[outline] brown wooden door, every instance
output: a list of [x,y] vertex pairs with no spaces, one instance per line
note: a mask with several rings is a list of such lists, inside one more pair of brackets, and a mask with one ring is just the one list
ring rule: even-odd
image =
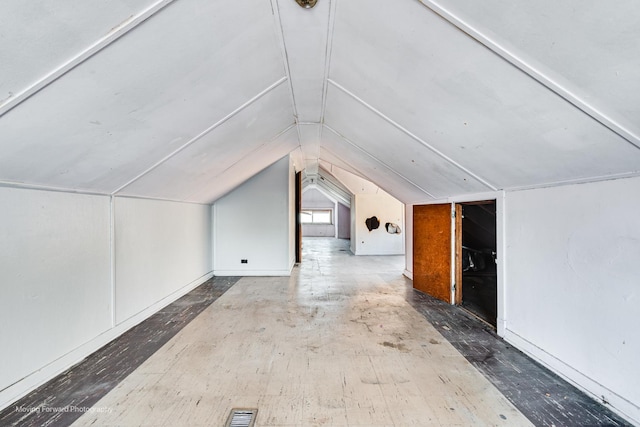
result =
[[451,282],[452,221],[450,204],[440,204],[436,205],[415,205],[413,211],[413,284],[414,288],[447,302],[452,303]]

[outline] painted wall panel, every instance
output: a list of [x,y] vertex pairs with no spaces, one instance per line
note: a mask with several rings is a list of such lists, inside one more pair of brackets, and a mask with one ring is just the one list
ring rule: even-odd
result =
[[640,136],[640,127],[637,119],[640,115],[640,105],[637,101],[640,94],[640,80],[637,75],[640,64],[640,56],[636,54],[640,49],[640,28],[637,24],[637,2],[630,0],[617,1],[614,9],[605,2],[573,0],[559,2],[547,0],[533,2],[522,0],[505,3],[497,0],[479,2],[472,0],[453,0],[445,3],[449,13],[468,23],[519,60],[541,72],[557,85],[581,98],[635,134]]
[[98,2],[52,1],[39,1],[5,0],[0,3],[0,38],[2,45],[0,52],[0,61],[3,65],[0,69],[0,101],[15,95],[105,36],[131,17],[151,5],[154,1],[122,0],[107,0]]
[[576,383],[599,399],[602,395],[615,408],[640,422],[640,391],[637,380],[640,376],[640,367],[637,363],[640,347],[638,299],[640,295],[640,280],[636,268],[640,251],[640,222],[637,213],[640,208],[640,177],[585,184],[507,193],[505,201],[506,275],[505,284],[506,312],[506,338]]
[[116,249],[116,322],[120,323],[176,292],[207,274],[211,271],[211,253],[210,239],[211,233],[210,206],[193,204],[116,197],[115,203]]
[[[232,166],[265,149],[276,150],[276,136],[294,123],[293,112],[290,103],[290,92],[286,83],[280,85],[201,138],[122,190],[118,195],[127,195],[142,196],[181,201],[193,201],[201,203],[210,203],[214,201],[197,196],[212,191],[211,186],[225,192],[231,188],[221,189],[219,178],[227,173]],[[264,160],[264,153],[258,155]]]
[[290,266],[289,269],[291,270],[295,264],[297,248],[296,245],[296,218],[297,214],[296,199],[296,171],[294,157],[290,155],[288,157],[289,161],[288,184],[288,204],[289,208],[288,213],[289,214],[288,221],[288,261]]
[[[214,275],[285,275],[290,273],[294,253],[290,253],[290,224],[292,199],[289,156],[286,156],[253,177],[225,196],[217,200],[213,206],[214,228],[213,232],[214,240]],[[246,259],[247,263],[241,263],[241,259]]]
[[266,143],[226,169],[225,172],[217,176],[204,186],[198,188],[194,188],[190,196],[193,200],[204,201],[208,203],[212,203],[264,169],[266,165],[270,165],[288,154],[299,147],[295,126],[282,134],[277,138]]
[[404,273],[408,278],[413,279],[413,205],[405,205],[405,263],[405,269]]
[[[330,79],[336,83],[499,189],[529,186],[637,172],[640,161],[640,150],[478,43],[417,1],[354,0],[337,5],[331,62]],[[329,92],[326,116],[327,125],[332,126],[343,116],[352,117],[349,105],[330,101],[335,95]],[[638,83],[630,83],[635,78],[620,76],[624,87],[634,90]],[[357,132],[353,126],[340,126],[337,130],[348,136]],[[625,62],[624,58],[606,65],[613,79],[613,68]],[[429,191],[428,180],[415,181]],[[435,191],[436,195],[447,197],[456,193]],[[607,79],[597,84],[608,89]],[[354,138],[354,142],[363,144],[368,141]],[[510,25],[517,26],[519,21],[511,21]],[[584,55],[579,49],[573,55]],[[559,30],[569,31],[570,25]],[[624,100],[622,109],[630,103]],[[487,12],[483,6],[476,9]]]
[[111,327],[112,311],[111,299],[110,236],[110,201],[109,197],[62,193],[0,187],[0,287],[2,294],[0,301],[0,340],[3,344],[0,353],[0,391],[12,385],[87,342]]
[[420,142],[400,130],[331,84],[327,91],[327,110],[325,114],[325,123],[354,144],[400,175],[435,197],[485,191],[489,188],[471,175],[426,147]]
[[[351,211],[355,213],[355,226],[352,230],[352,245],[355,249],[355,255],[397,255],[405,253],[404,205],[396,199],[380,190],[379,194],[355,194],[355,207],[352,203]],[[399,225],[402,230],[402,234],[389,234],[385,229],[385,222],[391,222]],[[365,220],[375,215],[380,223],[379,228],[371,231],[367,229]]]
[[349,239],[350,237],[350,227],[351,223],[350,216],[350,208],[346,206],[341,203],[338,203],[338,211],[337,215],[338,221],[337,227],[338,227],[337,236],[338,238]]
[[3,116],[0,122],[0,180],[111,193],[163,159],[285,76],[281,53],[273,26],[274,21],[269,2],[250,0],[227,3],[202,0],[181,0],[175,2],[114,43]]
[[[344,162],[356,171],[357,175],[376,183],[386,191],[390,193],[393,191],[394,196],[405,203],[422,201],[423,200],[433,200],[433,198],[424,190],[408,181],[389,168],[367,154],[360,149],[350,144],[338,135],[325,127],[323,133],[323,148],[321,151],[323,158],[329,161],[333,158],[339,158],[341,162]],[[351,192],[358,189],[350,188]]]
[[276,2],[280,15],[289,64],[293,93],[296,104],[298,122],[321,122],[322,101],[325,67],[325,56],[327,48],[327,29],[329,25],[329,13],[331,4],[329,1],[319,2],[311,11],[301,8],[294,2],[290,0],[277,0]]

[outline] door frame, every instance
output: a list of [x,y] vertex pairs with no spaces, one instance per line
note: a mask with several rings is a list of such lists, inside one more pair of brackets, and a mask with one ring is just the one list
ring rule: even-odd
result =
[[[497,294],[497,306],[496,331],[499,336],[504,336],[507,323],[507,318],[508,312],[506,304],[506,300],[507,288],[506,265],[508,261],[508,255],[506,250],[505,227],[505,191],[497,191],[461,196],[457,196],[442,200],[431,201],[424,203],[417,203],[414,205],[426,205],[450,203],[454,212],[455,205],[460,203],[477,202],[492,200],[496,200],[496,252]],[[455,305],[456,295],[453,285],[455,284],[457,279],[455,266],[457,265],[456,254],[456,228],[455,226],[456,218],[452,218],[452,224],[451,228],[452,238],[451,258],[452,263],[451,280],[451,286],[452,290],[451,303]],[[408,208],[404,211],[409,212],[413,210]],[[407,236],[409,242],[413,237]],[[412,257],[415,256],[412,247]]]

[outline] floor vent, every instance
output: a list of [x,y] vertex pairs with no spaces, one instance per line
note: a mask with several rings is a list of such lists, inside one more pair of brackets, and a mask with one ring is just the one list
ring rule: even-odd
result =
[[250,427],[254,426],[255,421],[257,413],[257,409],[240,409],[236,408],[232,409],[230,414],[224,427]]

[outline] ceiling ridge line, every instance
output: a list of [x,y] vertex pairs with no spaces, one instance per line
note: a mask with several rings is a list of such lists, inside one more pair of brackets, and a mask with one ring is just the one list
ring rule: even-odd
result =
[[[330,0],[330,7],[327,34],[327,43],[325,51],[325,69],[323,81],[323,88],[320,124],[323,125],[325,120],[327,96],[329,83],[329,77],[332,55],[334,33],[335,31],[335,18],[337,7],[337,0]],[[321,144],[323,136],[323,126],[320,126],[319,139]]]
[[327,95],[329,83],[329,74],[331,65],[333,41],[335,25],[335,15],[337,7],[337,0],[329,0],[330,4],[329,17],[327,27],[327,38],[325,50],[325,66],[323,80],[323,88],[321,114],[319,123],[324,124]]
[[106,48],[126,34],[177,0],[160,0],[136,15],[130,17],[110,30],[107,35],[99,39],[76,55],[21,91],[0,103],[0,117],[19,105],[75,68]]
[[472,177],[492,190],[497,192],[498,188],[485,179],[460,164],[425,141],[407,129],[366,102],[350,91],[334,81],[330,79],[328,81],[337,88],[357,101],[402,132],[427,148],[435,154]]
[[635,133],[580,97],[564,86],[542,72],[505,48],[444,7],[432,0],[417,0],[430,10],[480,44],[522,72],[571,105],[632,145],[640,149],[640,136]]
[[[284,29],[282,23],[279,7],[278,0],[270,0],[271,7],[277,29],[276,31],[280,46],[284,64],[285,74],[289,82],[290,99],[291,99],[293,114],[295,123],[298,124],[298,114],[294,91],[293,90],[293,83],[291,78],[291,74],[289,62],[289,58],[284,35]],[[297,126],[298,142],[301,148],[301,136],[299,128]]]
[[273,90],[278,87],[287,80],[287,76],[281,78],[259,93],[238,107],[230,113],[192,138],[184,144],[130,180],[113,191],[110,195],[115,195],[123,190],[127,187],[143,177],[182,151],[187,148],[230,119]]
[[[415,187],[429,196],[435,199],[436,197],[430,192],[426,190],[406,177],[395,170],[382,161],[365,150],[343,135],[341,134],[331,127],[325,124],[324,125],[328,130],[335,134],[346,142],[366,155],[377,162],[402,179]],[[377,186],[380,187],[380,185],[376,183]],[[388,190],[384,190],[390,194]],[[330,152],[332,151],[326,150]]]

